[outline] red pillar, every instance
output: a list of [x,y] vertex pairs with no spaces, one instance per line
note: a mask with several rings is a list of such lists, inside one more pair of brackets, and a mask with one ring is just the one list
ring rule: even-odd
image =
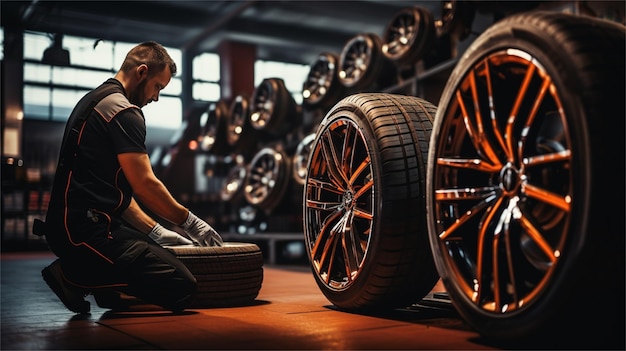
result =
[[254,65],[256,58],[256,46],[252,45],[229,41],[224,41],[218,45],[218,53],[220,57],[221,91],[221,98],[227,101],[231,101],[237,95],[242,95],[251,96],[254,90]]

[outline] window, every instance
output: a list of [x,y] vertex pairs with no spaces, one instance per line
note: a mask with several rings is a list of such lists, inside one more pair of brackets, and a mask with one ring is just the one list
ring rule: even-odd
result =
[[255,86],[257,86],[266,78],[282,78],[287,89],[293,96],[297,104],[301,104],[303,100],[302,95],[302,88],[310,70],[310,66],[308,65],[286,63],[270,61],[259,61],[255,62]]
[[[24,118],[58,121],[66,121],[77,101],[89,91],[114,75],[121,65],[127,53],[136,43],[114,42],[64,35],[62,44],[70,53],[70,66],[53,66],[41,63],[43,52],[52,44],[52,36],[46,33],[26,32],[24,36]],[[178,66],[178,73],[161,93],[158,103],[149,105],[143,108],[147,126],[177,130],[182,122],[182,83],[179,77],[182,70],[182,53],[179,49],[166,48]]]
[[215,102],[219,100],[221,96],[221,91],[219,83],[220,77],[220,60],[219,55],[211,53],[203,53],[194,57],[192,63],[192,77],[193,81],[192,86],[192,99],[197,100]]

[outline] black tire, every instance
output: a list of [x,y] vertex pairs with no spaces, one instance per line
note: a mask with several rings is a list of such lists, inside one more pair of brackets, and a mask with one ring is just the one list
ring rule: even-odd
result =
[[394,65],[382,52],[382,41],[380,37],[373,33],[361,33],[350,39],[345,45],[340,55],[339,64],[339,80],[350,92],[379,91],[394,84],[397,79],[397,72]]
[[226,101],[221,99],[218,102],[210,104],[202,119],[206,118],[206,120],[200,122],[202,130],[199,139],[200,149],[205,152],[217,155],[226,155],[231,149],[227,139],[226,131],[229,118],[229,105]]
[[301,125],[302,119],[301,115],[298,111],[298,107],[293,97],[286,87],[283,80],[279,78],[266,78],[256,87],[251,100],[250,115],[250,123],[254,128],[263,132],[271,138],[284,136],[288,132]]
[[256,244],[250,243],[226,242],[220,247],[204,247],[188,245],[182,246],[170,246],[166,248],[172,252],[183,262],[197,279],[198,285],[196,296],[189,308],[196,308],[220,307],[246,305],[253,303],[261,289],[263,278],[263,266],[264,260],[261,250]]
[[408,306],[424,297],[434,286],[438,279],[429,244],[425,219],[425,178],[428,143],[436,107],[421,98],[389,94],[362,93],[346,97],[332,108],[321,123],[312,146],[304,192],[304,231],[306,248],[316,282],[325,296],[337,307],[349,310],[383,309]]
[[345,95],[345,87],[339,81],[338,75],[339,63],[339,59],[337,55],[325,52],[320,54],[317,60],[312,64],[306,80],[303,84],[303,104],[310,108],[319,108],[324,109],[329,108]]
[[382,39],[382,53],[398,67],[403,67],[416,64],[421,59],[425,56],[433,45],[436,35],[435,21],[431,13],[425,8],[418,6],[413,6],[402,9],[396,13],[390,22],[386,26]]
[[[530,12],[509,17],[489,28],[468,49],[454,70],[442,95],[433,128],[428,165],[427,190],[429,236],[438,270],[454,305],[466,321],[484,336],[496,340],[516,341],[518,347],[526,340],[545,340],[552,343],[545,346],[594,348],[617,345],[624,349],[624,97],[625,27],[617,23],[554,12]],[[607,204],[608,195],[616,200]]]

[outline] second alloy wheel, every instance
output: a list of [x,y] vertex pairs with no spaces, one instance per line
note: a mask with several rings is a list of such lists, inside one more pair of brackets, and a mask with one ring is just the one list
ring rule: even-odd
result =
[[[528,340],[529,335],[540,335],[562,343],[573,340],[593,343],[615,338],[624,346],[624,47],[626,30],[623,25],[602,20],[553,12],[529,13],[509,17],[490,28],[472,44],[454,70],[441,98],[431,140],[427,181],[428,221],[430,237],[438,270],[452,301],[466,321],[486,337],[503,340]],[[602,289],[603,306],[583,301],[595,297],[597,289]],[[605,202],[606,196],[620,199],[611,206]]]
[[404,307],[423,298],[433,287],[438,279],[428,240],[425,218],[425,198],[424,189],[428,140],[436,107],[421,98],[389,94],[362,93],[346,97],[333,107],[321,123],[312,144],[304,190],[304,227],[306,247],[316,282],[326,297],[339,308],[353,310]]

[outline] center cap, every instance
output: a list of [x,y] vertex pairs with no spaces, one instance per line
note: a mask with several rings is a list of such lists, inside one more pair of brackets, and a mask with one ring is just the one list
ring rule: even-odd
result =
[[517,186],[519,182],[519,173],[517,169],[511,164],[507,164],[502,170],[500,174],[501,176],[501,184],[504,189],[509,192],[514,190]]
[[349,190],[345,192],[343,196],[343,200],[344,206],[348,208],[351,207],[352,201],[353,203],[354,196],[353,192],[350,190]]

